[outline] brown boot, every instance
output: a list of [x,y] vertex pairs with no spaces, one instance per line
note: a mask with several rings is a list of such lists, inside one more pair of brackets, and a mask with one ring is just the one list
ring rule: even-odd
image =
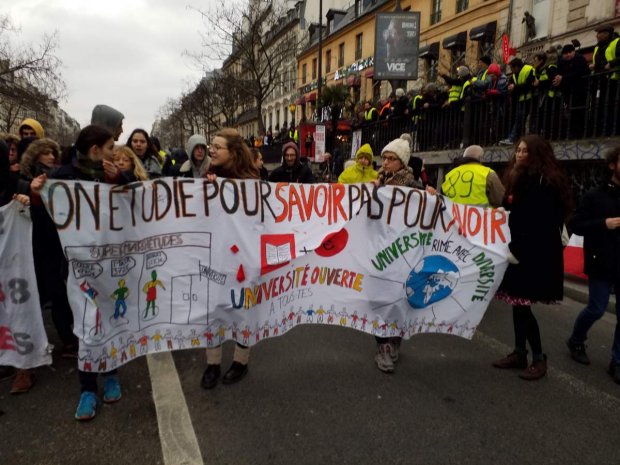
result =
[[529,367],[519,374],[519,377],[525,380],[537,380],[545,376],[547,371],[547,363],[546,358],[539,360],[534,360]]
[[34,377],[31,371],[19,369],[17,373],[11,387],[10,394],[16,394],[25,393],[29,391],[33,385],[34,381]]
[[504,369],[522,369],[527,368],[528,364],[527,355],[527,351],[523,352],[519,352],[515,350],[503,358],[493,362],[493,366],[497,368]]

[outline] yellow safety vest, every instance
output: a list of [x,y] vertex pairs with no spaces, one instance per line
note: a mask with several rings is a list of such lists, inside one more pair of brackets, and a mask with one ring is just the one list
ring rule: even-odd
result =
[[[537,79],[541,82],[544,82],[549,80],[548,69],[552,67],[556,68],[558,67],[554,64],[548,64],[541,70],[540,75],[537,75]],[[547,96],[551,98],[555,98],[556,92],[555,88],[550,87],[547,92]]]
[[[513,72],[512,78],[516,85],[522,85],[526,83],[527,79],[531,73],[535,71],[533,66],[526,64],[525,63],[516,78]],[[519,101],[531,100],[532,96],[531,90],[526,94],[520,94]]]
[[449,91],[448,102],[450,103],[458,101],[460,98],[463,86],[459,84],[451,86]]
[[365,112],[365,120],[368,121],[372,121],[372,111],[377,112],[377,109],[373,107],[374,108],[371,108]]
[[[617,59],[616,51],[618,44],[620,38],[615,38],[607,47],[605,51],[605,57],[608,63],[611,63],[612,61]],[[620,65],[616,65],[611,69],[614,71],[609,79],[616,80],[620,80]]]
[[[422,95],[418,94],[413,98],[412,107],[415,113],[416,110],[420,110],[423,108],[418,108],[419,103],[417,103],[423,99]],[[412,122],[417,122],[425,118],[424,117],[424,116],[419,114],[415,114],[412,118]]]
[[468,163],[455,168],[446,174],[446,179],[441,187],[442,193],[451,200],[456,203],[480,206],[489,206],[489,200],[486,193],[487,181],[487,177],[492,170],[489,168],[477,163]]

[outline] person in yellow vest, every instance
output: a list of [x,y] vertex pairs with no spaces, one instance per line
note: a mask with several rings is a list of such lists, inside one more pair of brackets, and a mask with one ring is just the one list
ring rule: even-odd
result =
[[532,104],[532,91],[535,78],[534,67],[525,63],[519,58],[513,58],[509,64],[512,71],[512,82],[507,86],[512,96],[512,104],[516,106],[515,118],[510,132],[506,139],[499,141],[499,145],[514,145],[517,138],[521,136]]
[[296,144],[300,143],[299,142],[299,136],[298,129],[291,124],[291,126],[288,132],[288,139],[292,141]]
[[379,116],[379,114],[378,110],[374,107],[370,101],[366,101],[364,104],[364,120],[366,124],[369,124],[378,120]]
[[445,74],[441,76],[450,87],[449,92],[448,99],[443,106],[459,105],[463,91],[464,84],[471,78],[471,73],[468,67],[464,65],[457,67],[457,77],[455,78]]
[[369,182],[377,179],[378,175],[377,171],[374,170],[372,164],[374,157],[370,144],[366,143],[359,148],[356,154],[355,163],[343,171],[338,178],[338,183],[348,184]]
[[483,148],[478,145],[472,145],[465,148],[462,158],[458,160],[456,167],[446,174],[445,180],[441,186],[441,193],[455,203],[497,208],[501,206],[505,190],[503,184],[494,170],[481,164],[484,152]]

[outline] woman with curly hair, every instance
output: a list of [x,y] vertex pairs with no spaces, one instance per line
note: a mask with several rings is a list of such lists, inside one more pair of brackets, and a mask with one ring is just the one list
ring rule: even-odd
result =
[[[509,225],[511,236],[509,260],[510,264],[504,276],[496,297],[512,305],[515,337],[515,348],[512,353],[493,363],[494,367],[502,369],[523,369],[519,376],[526,380],[536,380],[545,376],[547,369],[547,358],[543,351],[539,327],[531,308],[534,303],[550,304],[562,300],[564,271],[561,234],[564,223],[572,208],[569,180],[555,156],[551,145],[542,136],[528,135],[520,139],[516,146],[515,153],[508,165],[504,177],[505,192],[503,207],[510,212]],[[532,362],[529,367],[526,346],[528,341],[532,352]]]
[[150,179],[161,177],[162,173],[161,158],[154,148],[151,140],[147,131],[138,128],[133,130],[128,139],[126,145],[133,150],[140,160]]

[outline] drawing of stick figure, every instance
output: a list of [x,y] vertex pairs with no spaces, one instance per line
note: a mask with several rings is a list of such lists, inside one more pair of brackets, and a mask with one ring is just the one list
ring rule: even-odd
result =
[[106,371],[107,365],[107,360],[108,356],[106,348],[104,347],[100,356],[98,360],[99,364],[98,365],[98,371]]
[[161,342],[162,336],[160,332],[160,330],[157,330],[151,339],[155,342],[155,348],[157,351],[161,350]]
[[128,340],[129,350],[130,355],[132,359],[136,357],[136,349],[135,345],[136,345],[135,341],[132,334],[132,336],[130,336]]
[[91,350],[86,350],[86,354],[83,359],[84,361],[83,367],[83,371],[87,372],[91,372],[92,370],[92,364],[93,358],[92,360]]
[[154,318],[155,314],[155,308],[157,296],[157,286],[159,286],[164,290],[166,289],[160,280],[157,279],[157,273],[154,269],[151,274],[151,280],[146,283],[143,288],[143,292],[146,293],[146,303],[147,303],[145,311],[144,318],[148,317],[149,308],[152,309],[152,314]]
[[218,330],[218,335],[220,344],[221,344],[225,336],[226,330],[227,329],[223,326],[220,326]]
[[184,349],[185,347],[184,337],[181,329],[177,333],[177,334],[174,339],[175,339],[177,343],[177,347],[180,349]]
[[318,310],[316,312],[318,316],[317,322],[319,323],[323,323],[324,316],[326,312],[321,305]]
[[241,332],[243,337],[243,344],[246,345],[248,344],[249,338],[250,337],[252,333],[249,329],[249,326],[246,326],[244,330]]
[[362,324],[361,329],[363,331],[365,331],[366,325],[368,321],[367,314],[364,314],[362,318],[361,319]]
[[113,369],[116,368],[117,364],[117,355],[118,351],[115,346],[114,342],[111,342],[111,348],[110,355],[112,363],[111,364]]
[[269,328],[269,323],[266,319],[264,326],[263,327],[263,338],[268,338],[269,336],[269,332],[270,326]]
[[288,315],[288,326],[290,330],[293,326],[293,323],[295,315],[295,314],[292,307]]
[[390,324],[390,336],[395,336],[396,332],[396,331],[398,328],[398,323],[396,319],[395,321]]
[[126,346],[124,345],[123,344],[122,338],[119,338],[119,345],[121,348],[121,358],[120,363],[123,364],[127,359]]
[[255,328],[255,341],[257,344],[260,340],[260,329],[258,325],[258,323],[256,323]]
[[164,337],[166,340],[167,348],[168,350],[172,350],[173,348],[173,344],[171,330],[169,329],[168,328],[165,332]]
[[191,346],[199,346],[200,344],[198,336],[197,337],[196,332],[193,328],[191,331]]
[[96,309],[95,322],[95,326],[91,332],[92,335],[95,336],[102,334],[101,317],[100,310],[98,304],[95,299],[98,295],[98,291],[94,288],[85,280],[80,284],[80,289],[85,293],[94,305]]
[[315,312],[313,309],[313,305],[311,305],[309,309],[306,310],[306,323],[312,323],[313,321],[313,316]]
[[[125,285],[125,280],[122,279],[118,281],[118,288],[111,294],[111,298],[115,298],[115,303],[114,320],[124,316],[127,310],[126,300],[130,293],[129,289]],[[121,307],[123,309],[122,314],[120,311]]]

